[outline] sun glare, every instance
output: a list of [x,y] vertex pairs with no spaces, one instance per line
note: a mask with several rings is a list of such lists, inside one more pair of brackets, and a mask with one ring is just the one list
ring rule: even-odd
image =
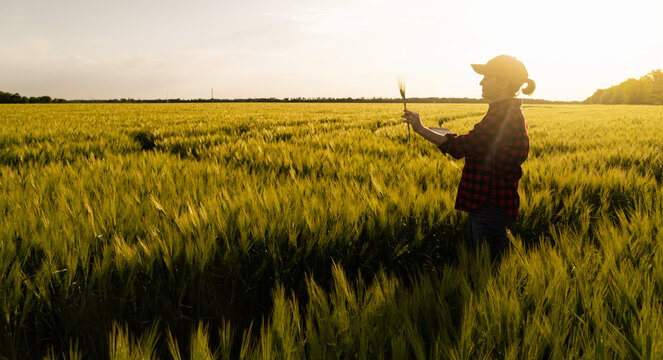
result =
[[[658,18],[663,12],[663,2],[657,1],[606,2],[564,0],[543,5],[522,0],[504,3],[485,0],[453,5],[445,9],[433,1],[418,4],[423,10],[410,22],[414,24],[408,31],[407,44],[418,51],[417,56],[403,57],[400,65],[421,74],[422,82],[427,77],[440,82],[432,91],[439,90],[448,94],[454,91],[448,88],[450,79],[459,80],[456,89],[463,88],[465,93],[471,93],[474,85],[463,87],[473,74],[457,74],[467,70],[470,63],[483,62],[499,54],[513,55],[524,62],[532,78],[541,84],[535,95],[555,99],[583,99],[589,96],[599,87],[611,86],[628,78],[641,76],[654,69],[663,66],[663,37],[651,35],[661,33],[661,24]],[[437,73],[445,79],[435,79]]]

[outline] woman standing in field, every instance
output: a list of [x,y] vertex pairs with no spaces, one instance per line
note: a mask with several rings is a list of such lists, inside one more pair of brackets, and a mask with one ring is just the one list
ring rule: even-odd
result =
[[471,131],[464,135],[458,135],[446,129],[436,132],[422,125],[420,114],[404,109],[403,121],[411,125],[416,133],[437,146],[444,153],[458,159],[465,157],[465,162],[458,190],[455,206],[457,210],[468,212],[468,228],[472,245],[476,247],[485,241],[490,247],[491,257],[498,260],[507,246],[507,235],[515,221],[519,208],[518,182],[522,175],[521,165],[528,156],[529,146],[528,130],[521,108],[522,100],[516,97],[525,82],[528,86],[521,91],[530,96],[536,87],[535,83],[530,79],[523,63],[511,56],[500,55],[483,64],[472,64],[474,71],[484,76],[480,84],[482,88],[482,97],[490,102],[487,114]]

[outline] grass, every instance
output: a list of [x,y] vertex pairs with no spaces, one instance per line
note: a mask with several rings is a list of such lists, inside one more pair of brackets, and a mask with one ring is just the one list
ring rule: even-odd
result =
[[[521,207],[514,244],[500,265],[491,267],[485,251],[477,253],[458,247],[465,233],[465,216],[452,208],[460,173],[439,151],[419,138],[408,144],[396,104],[246,104],[70,105],[6,105],[0,111],[0,358],[450,358],[662,358],[662,309],[663,160],[659,133],[662,108],[653,106],[525,106],[532,147],[520,183]],[[432,127],[442,123],[462,134],[479,121],[487,105],[415,105]]]

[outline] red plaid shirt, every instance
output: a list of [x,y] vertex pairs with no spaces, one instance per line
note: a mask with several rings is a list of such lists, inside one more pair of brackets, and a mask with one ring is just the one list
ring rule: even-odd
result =
[[517,217],[519,207],[518,182],[522,175],[521,165],[528,156],[529,147],[528,128],[521,109],[522,99],[511,98],[490,104],[487,114],[467,135],[447,134],[447,140],[438,147],[443,153],[448,154],[456,158],[466,158],[458,190],[455,208],[464,211],[472,211],[489,204],[495,205],[502,209],[510,216]]

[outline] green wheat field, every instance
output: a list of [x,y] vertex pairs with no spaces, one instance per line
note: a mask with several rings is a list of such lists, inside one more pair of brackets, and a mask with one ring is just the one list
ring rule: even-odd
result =
[[[486,247],[477,251],[464,247],[466,214],[452,209],[463,163],[446,156],[414,133],[409,142],[407,126],[400,121],[401,104],[61,104],[0,106],[0,359],[84,358],[147,359],[662,359],[663,351],[663,106],[523,105],[532,144],[520,183],[521,207],[511,247],[500,264],[491,265]],[[408,104],[408,109],[422,113],[425,126],[448,127],[459,133],[467,132],[485,115],[487,104]]]

